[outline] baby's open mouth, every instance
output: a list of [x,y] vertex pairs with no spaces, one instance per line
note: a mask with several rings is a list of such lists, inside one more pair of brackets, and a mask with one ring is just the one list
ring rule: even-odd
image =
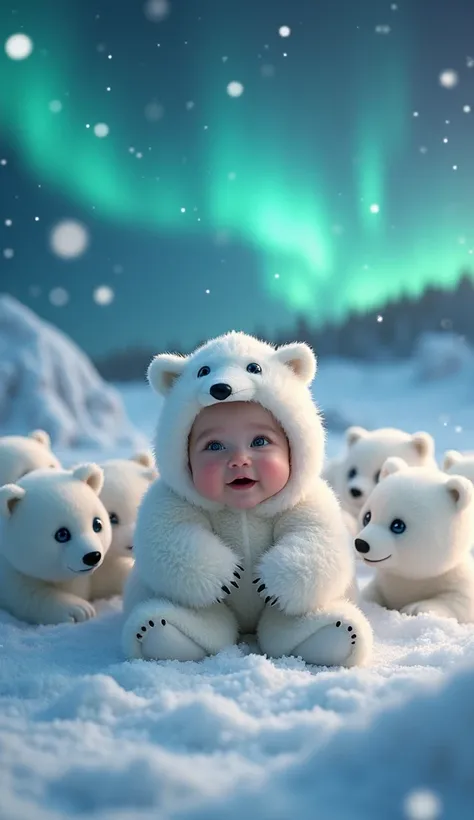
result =
[[237,478],[228,484],[228,486],[234,489],[240,490],[244,489],[248,489],[254,486],[257,482],[252,479],[244,477],[240,477],[242,478]]

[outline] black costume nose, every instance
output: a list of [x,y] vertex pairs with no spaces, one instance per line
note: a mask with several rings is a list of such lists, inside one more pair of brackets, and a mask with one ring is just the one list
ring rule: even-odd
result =
[[230,396],[232,392],[232,388],[230,385],[223,383],[218,383],[211,386],[209,391],[212,397],[220,401],[224,400]]
[[370,551],[370,547],[368,543],[364,540],[356,537],[355,542],[355,547],[358,552],[365,554],[369,552]]
[[352,497],[357,498],[361,497],[363,494],[361,490],[355,487],[352,487],[350,490],[350,495],[351,493]]
[[87,565],[92,567],[99,563],[101,559],[102,555],[99,551],[94,551],[88,553],[84,555],[82,559],[83,563]]

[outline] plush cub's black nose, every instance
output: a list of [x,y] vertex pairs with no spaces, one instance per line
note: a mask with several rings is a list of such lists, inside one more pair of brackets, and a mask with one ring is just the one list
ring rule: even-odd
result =
[[351,493],[352,497],[357,498],[361,497],[363,493],[362,492],[361,490],[355,487],[352,487],[350,490],[350,495]]
[[218,383],[211,386],[209,391],[212,397],[220,401],[224,400],[230,396],[232,392],[232,388],[230,385],[223,383]]
[[370,547],[368,543],[364,540],[356,537],[355,542],[355,547],[358,552],[365,554],[369,552],[370,551]]
[[88,553],[84,555],[82,559],[83,563],[87,565],[92,567],[99,563],[102,557],[100,551],[94,551]]

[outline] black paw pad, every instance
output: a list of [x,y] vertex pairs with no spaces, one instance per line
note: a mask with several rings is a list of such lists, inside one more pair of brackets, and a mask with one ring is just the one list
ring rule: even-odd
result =
[[341,625],[341,621],[337,621],[336,623],[336,627],[340,627]]
[[244,572],[244,567],[240,565],[237,564],[237,566],[236,564],[237,568],[241,570],[241,572]]
[[257,589],[257,593],[261,594],[260,593],[266,588],[266,586],[265,584],[261,584]]
[[235,577],[240,580],[241,579],[241,575],[236,571],[233,572],[234,577]]
[[261,579],[259,578],[257,578],[251,582],[254,584],[255,584],[259,583]]
[[161,620],[161,625],[164,626],[166,625],[166,621],[163,617]]
[[234,581],[229,582],[236,588],[238,589],[239,587],[239,585]]
[[225,585],[224,584],[221,588],[225,593],[229,595],[230,593],[230,589]]
[[150,621],[148,622],[150,627],[154,627],[155,624],[154,623],[152,620],[148,620]]
[[143,636],[141,633],[137,633],[136,635],[137,639],[141,640]]
[[350,633],[353,629],[353,628],[352,626],[348,626],[347,628]]
[[143,627],[142,625],[141,630],[144,634],[147,630],[148,629],[144,626]]

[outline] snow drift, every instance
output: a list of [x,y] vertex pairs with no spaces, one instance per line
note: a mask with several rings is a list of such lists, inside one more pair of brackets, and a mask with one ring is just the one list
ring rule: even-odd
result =
[[128,420],[119,394],[115,389],[103,381],[85,354],[64,334],[40,318],[14,298],[3,294],[0,298],[0,435],[23,434],[34,428],[42,428],[50,434],[53,446],[70,448],[85,447],[103,448],[126,447],[143,447],[144,439]]

